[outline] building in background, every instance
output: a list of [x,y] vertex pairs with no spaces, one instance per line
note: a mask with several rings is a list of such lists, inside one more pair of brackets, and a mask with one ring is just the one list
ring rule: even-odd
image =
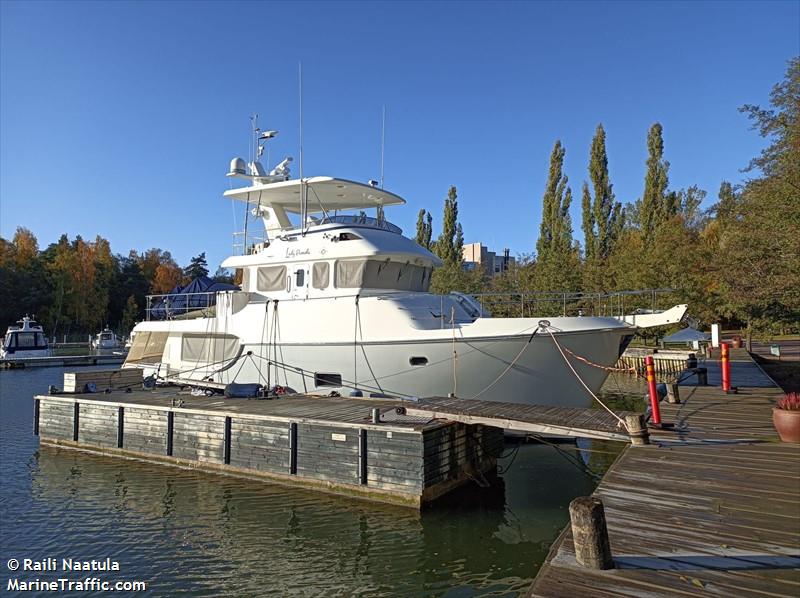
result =
[[462,252],[464,267],[469,270],[474,270],[478,268],[483,268],[487,275],[494,276],[501,274],[509,269],[515,262],[515,258],[509,255],[510,249],[504,249],[502,255],[498,255],[494,252],[490,251],[479,242],[464,245]]

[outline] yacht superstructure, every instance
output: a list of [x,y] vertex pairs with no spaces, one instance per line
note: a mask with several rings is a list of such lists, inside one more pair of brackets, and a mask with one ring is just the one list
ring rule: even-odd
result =
[[39,357],[49,357],[51,353],[48,342],[41,325],[26,315],[14,325],[9,326],[4,337],[0,351],[0,359],[19,359]]
[[[586,386],[597,392],[609,373],[601,366],[613,366],[636,330],[619,319],[599,317],[523,318],[493,318],[473,298],[457,293],[438,295],[429,292],[432,270],[442,264],[438,257],[403,235],[401,230],[384,219],[384,208],[405,204],[400,196],[370,184],[329,177],[289,179],[288,158],[268,174],[256,160],[248,164],[239,158],[232,160],[229,176],[248,180],[249,185],[224,192],[227,198],[246,203],[248,212],[260,220],[264,232],[254,240],[245,233],[242,254],[229,257],[221,265],[241,272],[241,290],[216,293],[212,305],[165,320],[148,320],[139,324],[125,367],[143,367],[163,380],[218,388],[234,382],[286,387],[301,392],[332,392],[413,397],[443,395],[521,403],[585,406],[592,399],[565,360],[571,352],[586,361],[574,360],[570,364]],[[679,310],[668,317],[680,319],[684,312]],[[375,209],[376,217],[366,216],[367,209]]]

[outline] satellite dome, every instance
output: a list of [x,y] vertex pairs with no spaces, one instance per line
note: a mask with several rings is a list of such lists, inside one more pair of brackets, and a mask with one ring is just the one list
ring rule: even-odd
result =
[[246,175],[246,164],[243,158],[237,157],[232,159],[230,165],[229,176],[234,175]]

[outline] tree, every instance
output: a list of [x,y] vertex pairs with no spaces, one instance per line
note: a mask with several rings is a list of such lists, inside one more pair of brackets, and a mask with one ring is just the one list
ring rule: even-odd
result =
[[537,251],[537,261],[554,257],[562,256],[572,249],[572,227],[569,211],[572,195],[567,176],[562,173],[565,151],[560,141],[556,141],[550,157],[549,173],[542,204],[542,218],[540,226],[540,235],[536,245]]
[[528,290],[544,291],[549,290],[577,290],[580,286],[580,271],[579,249],[573,244],[571,219],[569,209],[572,199],[572,195],[567,176],[563,174],[563,165],[565,150],[560,141],[556,141],[551,154],[549,172],[542,203],[542,219],[540,227],[540,235],[536,245],[537,253],[535,261],[528,266],[530,283],[533,288]]
[[740,112],[745,113],[752,122],[752,128],[758,131],[761,136],[771,141],[758,157],[754,158],[747,167],[747,171],[760,170],[766,178],[774,177],[793,187],[796,191],[800,190],[800,127],[800,60],[799,56],[790,60],[784,80],[774,86],[770,94],[770,99],[773,109],[763,109],[759,106],[747,104],[740,108]]
[[619,221],[623,213],[620,202],[616,202],[608,171],[608,161],[605,142],[606,136],[603,126],[599,123],[591,144],[589,165],[588,169],[594,197],[590,196],[588,184],[584,183],[582,198],[583,216],[583,229],[585,240],[585,254],[588,262],[595,259],[602,261],[608,257],[618,234],[622,227]]
[[38,257],[39,251],[38,242],[35,236],[29,229],[22,227],[18,227],[13,238],[13,244],[15,248],[15,260],[17,267],[21,266],[32,265]]
[[652,239],[654,232],[666,219],[669,215],[667,196],[669,163],[663,159],[664,148],[661,123],[655,123],[650,128],[647,139],[648,154],[644,193],[636,205],[636,219],[646,241]]
[[205,252],[203,252],[198,255],[191,258],[189,265],[183,270],[185,276],[192,280],[200,277],[204,277],[208,275],[208,266]]
[[421,209],[418,214],[416,229],[416,234],[415,241],[421,246],[429,250],[431,249],[432,227],[432,216],[425,209]]
[[139,311],[139,307],[134,296],[130,295],[127,299],[119,324],[119,329],[122,335],[128,335],[135,325],[140,316]]
[[455,186],[451,186],[448,192],[448,196],[445,200],[444,206],[442,232],[434,245],[433,250],[442,260],[446,264],[461,264],[463,257],[461,251],[463,247],[463,234],[459,235],[460,227],[458,220],[458,210],[457,191]]
[[212,277],[215,282],[219,282],[229,284],[234,284],[234,274],[229,270],[220,266],[216,271],[213,277]]
[[711,212],[715,215],[717,220],[721,222],[727,223],[734,219],[737,211],[738,196],[736,191],[733,187],[730,182],[722,181],[718,194],[718,203],[711,207]]
[[168,293],[182,282],[183,276],[183,272],[176,264],[164,263],[157,266],[153,280],[151,284],[151,290],[153,294],[164,294]]
[[747,182],[734,202],[733,216],[728,219],[717,254],[717,269],[722,285],[721,292],[733,314],[753,328],[772,331],[800,329],[800,230],[800,94],[800,57],[790,59],[784,80],[774,86],[770,96],[771,109],[764,109],[755,105],[745,105],[741,110],[753,121],[753,126],[769,143],[759,156],[752,160],[748,168],[750,172],[760,171],[761,175]]

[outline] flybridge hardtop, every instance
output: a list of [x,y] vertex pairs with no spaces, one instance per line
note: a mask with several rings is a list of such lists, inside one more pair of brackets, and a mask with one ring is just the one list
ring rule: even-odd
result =
[[308,202],[308,213],[320,213],[338,210],[357,210],[406,204],[405,200],[394,193],[367,184],[326,176],[310,177],[312,178],[287,180],[268,183],[256,183],[247,187],[231,189],[225,192],[224,196],[231,199],[274,208],[280,208],[289,213],[300,214],[302,210],[303,194],[303,185],[307,186]]

